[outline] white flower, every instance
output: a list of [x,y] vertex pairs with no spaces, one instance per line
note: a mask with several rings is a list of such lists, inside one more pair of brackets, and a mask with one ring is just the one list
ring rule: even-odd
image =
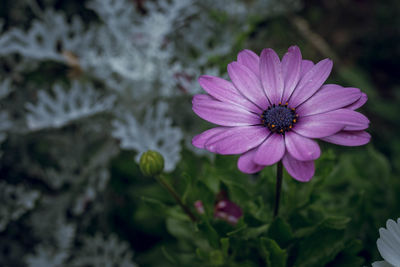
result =
[[377,241],[377,246],[379,251],[381,255],[385,261],[374,262],[372,265],[374,267],[400,267],[400,218],[398,218],[396,223],[393,219],[389,219],[386,224],[386,228],[379,228],[380,237]]

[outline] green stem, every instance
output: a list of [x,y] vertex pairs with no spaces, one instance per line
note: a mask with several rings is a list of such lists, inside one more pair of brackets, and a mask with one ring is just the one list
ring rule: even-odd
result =
[[280,196],[281,194],[282,182],[283,172],[282,161],[279,161],[277,164],[277,179],[275,193],[275,198],[274,215],[273,213],[274,218],[278,215],[279,211]]
[[192,213],[188,206],[187,206],[184,204],[179,196],[171,186],[165,181],[161,175],[157,176],[155,176],[155,178],[171,195],[182,209],[189,217],[193,222],[196,222],[197,220],[196,216]]

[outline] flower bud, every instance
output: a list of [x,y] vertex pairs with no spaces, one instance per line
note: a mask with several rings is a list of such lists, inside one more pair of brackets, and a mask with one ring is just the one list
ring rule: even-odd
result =
[[203,204],[201,200],[197,200],[194,204],[196,211],[200,214],[204,214],[205,212],[205,210]]
[[155,151],[150,150],[144,153],[143,153],[140,159],[140,164],[139,162],[140,169],[144,176],[154,176],[158,175],[162,173],[164,168],[164,161],[163,156],[159,153]]
[[237,224],[238,221],[243,214],[241,209],[238,205],[231,201],[227,199],[222,199],[215,204],[214,211],[214,217],[220,219],[224,220],[229,223],[233,225]]

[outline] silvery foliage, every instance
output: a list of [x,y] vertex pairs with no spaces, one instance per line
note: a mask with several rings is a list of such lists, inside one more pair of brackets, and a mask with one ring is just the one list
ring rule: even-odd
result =
[[156,150],[160,152],[166,160],[165,163],[165,170],[169,171],[173,170],[176,164],[180,159],[180,141],[182,140],[183,134],[179,128],[172,126],[172,120],[166,116],[166,113],[168,108],[167,104],[163,102],[159,102],[155,108],[149,108],[144,116],[142,125],[132,114],[126,113],[122,114],[122,119],[113,121],[114,130],[112,134],[114,137],[120,140],[120,144],[123,149],[133,149],[139,152],[135,159],[138,163],[142,153],[148,150]]
[[115,96],[109,96],[101,98],[99,93],[95,91],[91,85],[82,85],[77,82],[73,82],[68,92],[59,84],[55,84],[53,87],[53,91],[54,97],[44,91],[38,91],[38,103],[34,105],[30,103],[26,103],[26,109],[30,111],[27,117],[28,127],[32,130],[36,130],[44,128],[59,128],[67,124],[72,121],[93,115],[94,114],[111,109],[115,100]]
[[98,194],[102,193],[105,189],[110,176],[108,171],[104,169],[101,169],[89,176],[85,185],[82,190],[77,197],[73,206],[72,211],[74,215],[82,215],[86,211],[88,204],[93,203],[95,200]]
[[57,12],[51,9],[48,9],[43,12],[41,20],[34,20],[28,32],[15,28],[0,36],[0,55],[7,55],[15,53],[19,54],[31,59],[42,60],[51,60],[64,63],[65,59],[62,53],[64,51],[85,51],[84,46],[88,44],[88,40],[93,38],[91,30],[84,33],[84,26],[82,21],[77,17],[73,17],[71,24],[68,24],[66,16],[62,13]]
[[74,225],[66,223],[65,220],[59,218],[57,221],[53,222],[56,226],[56,229],[51,233],[54,238],[51,242],[43,242],[35,247],[35,254],[26,256],[26,261],[27,265],[31,267],[52,266],[68,266],[64,265],[70,255],[70,251],[75,237],[75,232],[76,230]]
[[9,223],[18,219],[27,212],[35,207],[35,201],[39,198],[40,194],[37,190],[30,190],[21,185],[13,185],[9,184],[4,181],[0,181],[0,204],[1,202],[0,211],[0,232],[4,231]]
[[[27,154],[22,153],[21,167],[29,177],[34,177],[45,185],[39,202],[39,193],[24,186],[0,182],[0,189],[3,200],[0,205],[0,224],[3,230],[25,213],[29,218],[28,222],[35,239],[42,241],[26,253],[22,244],[11,242],[3,245],[19,260],[23,254],[25,263],[31,266],[133,266],[127,245],[112,236],[105,238],[99,234],[94,237],[82,237],[78,235],[102,209],[100,198],[109,180],[108,163],[120,148],[137,151],[137,161],[143,151],[150,149],[159,151],[165,157],[165,171],[172,171],[180,159],[181,145],[185,143],[189,149],[193,149],[189,140],[199,130],[188,128],[178,116],[191,113],[189,104],[177,113],[169,104],[177,97],[188,100],[191,95],[201,92],[196,78],[202,74],[222,76],[219,67],[209,63],[210,58],[229,56],[236,41],[237,31],[247,29],[248,16],[253,15],[263,16],[270,13],[270,0],[245,1],[239,0],[175,0],[145,1],[146,15],[139,13],[131,0],[89,0],[87,7],[98,15],[98,21],[85,21],[77,15],[67,17],[63,12],[50,8],[56,2],[52,0],[41,0],[44,10],[40,10],[34,1],[25,1],[37,16],[24,30],[13,26],[5,31],[0,21],[0,59],[12,66],[9,78],[0,80],[0,100],[5,102],[9,97],[16,76],[31,88],[36,88],[34,94],[27,94],[23,104],[12,107],[16,110],[5,110],[0,105],[0,142],[12,134],[15,128],[17,133],[24,132],[23,140],[56,140],[46,148],[50,158],[57,161],[51,166],[42,166]],[[42,62],[51,62],[69,67],[75,75],[76,80],[69,82],[56,81],[39,87],[30,81],[23,81],[25,73],[40,72]],[[10,117],[20,113],[23,109],[27,116],[16,120],[26,122],[27,129],[18,126]],[[211,14],[216,11],[227,14],[228,21],[218,22]],[[90,143],[97,138],[105,145],[95,152],[90,150],[99,143]],[[3,248],[0,252],[0,265],[7,265],[7,257],[2,254]],[[6,192],[12,192],[18,197],[12,204]],[[106,113],[101,124],[97,123],[98,113]],[[78,240],[83,241],[83,248],[76,248],[73,243]],[[75,128],[68,132],[71,122]],[[14,136],[14,143],[22,143]],[[11,236],[6,236],[4,240],[13,240]],[[24,9],[20,8],[19,14],[23,15]],[[21,24],[26,25],[26,15]],[[120,140],[118,148],[114,139]],[[99,249],[107,252],[99,255]],[[27,88],[18,88],[18,93]]]
[[[2,110],[1,106],[0,105],[0,144],[6,139],[7,135],[7,131],[11,128],[12,124],[7,111]],[[0,81],[0,100],[7,97],[7,96],[12,90],[11,83],[11,79],[4,79],[6,80]],[[1,150],[0,152],[0,158],[1,156]]]
[[[87,6],[96,12],[103,23],[89,25],[86,30],[81,19],[74,15],[69,22],[64,14],[50,9],[44,11],[40,19],[33,22],[30,29],[26,32],[19,29],[13,29],[0,36],[0,54],[18,53],[26,57],[38,60],[51,60],[79,67],[85,72],[102,81],[109,89],[119,91],[123,100],[117,100],[117,103],[131,97],[131,104],[141,100],[149,101],[156,97],[171,97],[182,94],[193,94],[200,91],[196,81],[199,74],[210,72],[206,65],[209,58],[228,54],[235,42],[233,33],[237,28],[214,27],[215,21],[208,16],[207,10],[214,9],[225,12],[234,17],[238,27],[245,28],[248,11],[257,12],[268,9],[268,1],[258,1],[249,6],[240,1],[225,3],[220,2],[189,0],[159,1],[155,3],[146,0],[146,9],[150,12],[145,16],[138,14],[131,2],[127,0],[92,0]],[[32,113],[27,116],[29,128],[33,130],[49,127],[57,128],[88,113],[83,112],[72,114],[52,107],[63,107],[56,101],[50,101],[48,95],[41,90],[37,107],[27,103],[28,110]],[[199,53],[195,58],[188,56],[193,50]],[[91,109],[90,105],[93,101],[87,101],[89,105],[81,107]],[[59,84],[53,89],[59,93]],[[75,58],[75,62],[71,63],[71,55]],[[209,40],[215,41],[210,48]],[[67,99],[64,104],[75,100]],[[215,73],[215,69],[210,70]]]
[[0,82],[0,99],[2,99],[6,97],[12,90],[11,83],[12,83],[11,79],[5,79],[1,81]]
[[133,267],[138,266],[132,262],[132,254],[127,243],[119,240],[116,236],[112,234],[106,238],[101,234],[97,233],[94,237],[86,236],[83,240],[83,246],[79,251],[73,258],[69,266],[84,267],[84,266],[97,267],[109,267],[113,266],[128,267]]

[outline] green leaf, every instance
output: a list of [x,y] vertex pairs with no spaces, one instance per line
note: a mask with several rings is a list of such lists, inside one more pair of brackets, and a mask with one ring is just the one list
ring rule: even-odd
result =
[[151,208],[158,211],[164,211],[168,208],[164,203],[157,199],[149,197],[143,196],[142,195],[141,199],[144,203],[148,204],[150,207]]
[[347,243],[344,249],[337,255],[333,261],[329,263],[329,266],[339,266],[348,267],[359,266],[363,266],[365,263],[364,259],[356,255],[363,249],[363,244],[358,240],[351,240],[351,241]]
[[226,235],[229,236],[233,236],[238,234],[239,233],[240,233],[248,227],[246,226],[248,225],[244,224],[243,225],[232,231],[227,233]]
[[208,255],[203,249],[197,248],[196,250],[196,254],[198,258],[204,261],[208,260]]
[[244,230],[241,237],[248,240],[249,239],[257,238],[258,237],[263,234],[267,233],[268,227],[269,229],[269,224],[265,224],[257,227],[248,227],[248,228]]
[[193,234],[194,230],[191,222],[189,221],[184,221],[176,218],[168,217],[166,221],[166,225],[169,233],[179,239],[185,239],[190,240],[195,238]]
[[297,244],[297,257],[294,266],[301,267],[323,266],[333,260],[336,256],[345,246],[344,235],[346,226],[349,221],[349,218],[343,217],[331,217],[324,220],[316,226],[304,230],[299,233],[296,233],[296,236],[301,238]]
[[164,245],[163,247],[162,245],[161,250],[166,259],[172,263],[176,264],[176,261],[172,255],[170,255],[170,254],[166,249]]
[[229,238],[221,238],[220,241],[221,245],[221,249],[223,253],[224,256],[227,257],[228,257],[229,243]]
[[209,242],[210,245],[214,248],[219,248],[220,244],[219,243],[219,236],[217,232],[211,225],[208,221],[201,222],[203,223],[198,224],[198,227],[201,232],[206,238]]
[[286,247],[289,243],[292,238],[293,238],[293,234],[291,230],[290,225],[285,222],[284,220],[279,217],[277,217],[272,223],[269,228],[267,233],[269,237],[273,239],[278,243],[280,247]]
[[223,253],[219,250],[214,250],[210,252],[209,257],[211,265],[216,266],[220,266],[224,264],[224,258]]
[[191,194],[192,189],[193,185],[193,181],[194,179],[188,174],[182,174],[181,177],[183,180],[187,182],[185,190],[182,196],[182,202],[186,204],[187,202],[188,196],[192,195]]
[[284,267],[286,266],[287,258],[287,254],[286,250],[281,249],[277,243],[272,239],[264,237],[260,238],[260,244],[261,252],[264,257],[266,262],[266,266],[271,267]]

